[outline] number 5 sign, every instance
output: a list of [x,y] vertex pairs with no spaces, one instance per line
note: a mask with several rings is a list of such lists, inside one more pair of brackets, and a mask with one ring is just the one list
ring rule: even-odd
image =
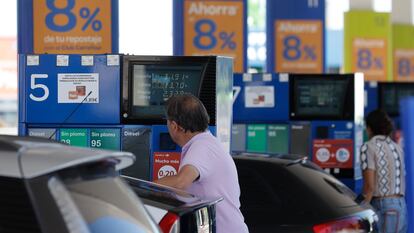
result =
[[39,54],[44,53],[69,54],[90,54],[113,53],[117,52],[118,48],[118,17],[117,12],[118,0],[95,0],[91,1],[71,0],[19,0],[19,37],[19,53],[25,54],[30,53],[35,53]]

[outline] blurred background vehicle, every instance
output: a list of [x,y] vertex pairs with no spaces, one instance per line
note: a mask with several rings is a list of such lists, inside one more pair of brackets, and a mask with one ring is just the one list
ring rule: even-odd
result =
[[51,233],[94,233],[117,232],[140,233],[159,233],[160,231],[157,225],[150,216],[141,202],[119,176],[117,170],[133,164],[134,156],[130,153],[88,149],[73,147],[44,139],[36,138],[8,136],[0,136],[0,204],[1,208],[0,217],[0,232]]
[[310,232],[317,233],[340,232],[358,232],[363,233],[374,232],[377,217],[371,206],[367,205],[363,206],[355,202],[356,196],[349,188],[332,176],[328,174],[304,157],[290,155],[276,156],[240,155],[234,157],[238,172],[241,189],[241,210],[251,233],[278,232]]
[[164,233],[212,233],[216,232],[215,217],[215,205],[222,199],[210,200],[202,200],[191,194],[184,191],[172,188],[154,183],[130,177],[124,176],[123,177],[142,201],[147,209]]

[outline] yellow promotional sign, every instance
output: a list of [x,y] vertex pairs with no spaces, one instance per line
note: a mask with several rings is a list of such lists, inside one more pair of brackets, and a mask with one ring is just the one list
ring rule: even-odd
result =
[[387,66],[384,60],[387,56],[388,47],[387,49],[387,40],[383,38],[369,38],[355,37],[352,43],[353,50],[352,51],[352,68],[353,72],[360,72],[364,73],[365,81],[387,81]]
[[275,20],[275,35],[276,41],[275,52],[276,60],[275,72],[279,73],[283,72],[296,73],[323,73],[323,56],[322,52],[323,42],[323,23],[319,20]]
[[218,55],[234,57],[234,71],[240,73],[244,72],[243,44],[244,32],[243,24],[244,10],[242,1],[186,1],[184,5],[184,55]]
[[86,1],[66,0],[33,0],[34,34],[34,53],[41,53],[74,54],[78,53],[87,54],[112,53],[111,28],[111,0],[90,0]]
[[394,75],[393,76],[395,81],[414,81],[414,49],[397,49],[395,50],[394,51],[394,67],[393,71]]

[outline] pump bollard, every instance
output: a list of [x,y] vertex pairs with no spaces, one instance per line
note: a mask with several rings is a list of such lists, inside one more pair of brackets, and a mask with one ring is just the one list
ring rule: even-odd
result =
[[413,222],[414,212],[414,166],[414,119],[414,97],[408,97],[410,98],[403,99],[400,103],[400,108],[402,115],[402,125],[404,141],[404,146],[406,169],[406,194],[405,196],[407,204],[408,216],[407,223],[408,221],[408,232],[414,232],[414,226]]

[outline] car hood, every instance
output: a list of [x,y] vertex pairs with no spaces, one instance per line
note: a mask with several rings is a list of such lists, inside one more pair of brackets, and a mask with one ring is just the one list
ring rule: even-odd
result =
[[0,176],[4,176],[18,178],[25,178],[29,179],[84,164],[109,160],[116,162],[116,169],[119,170],[131,165],[135,159],[134,155],[128,152],[122,152],[74,147],[44,139],[40,139],[27,137],[5,136],[0,136]]

